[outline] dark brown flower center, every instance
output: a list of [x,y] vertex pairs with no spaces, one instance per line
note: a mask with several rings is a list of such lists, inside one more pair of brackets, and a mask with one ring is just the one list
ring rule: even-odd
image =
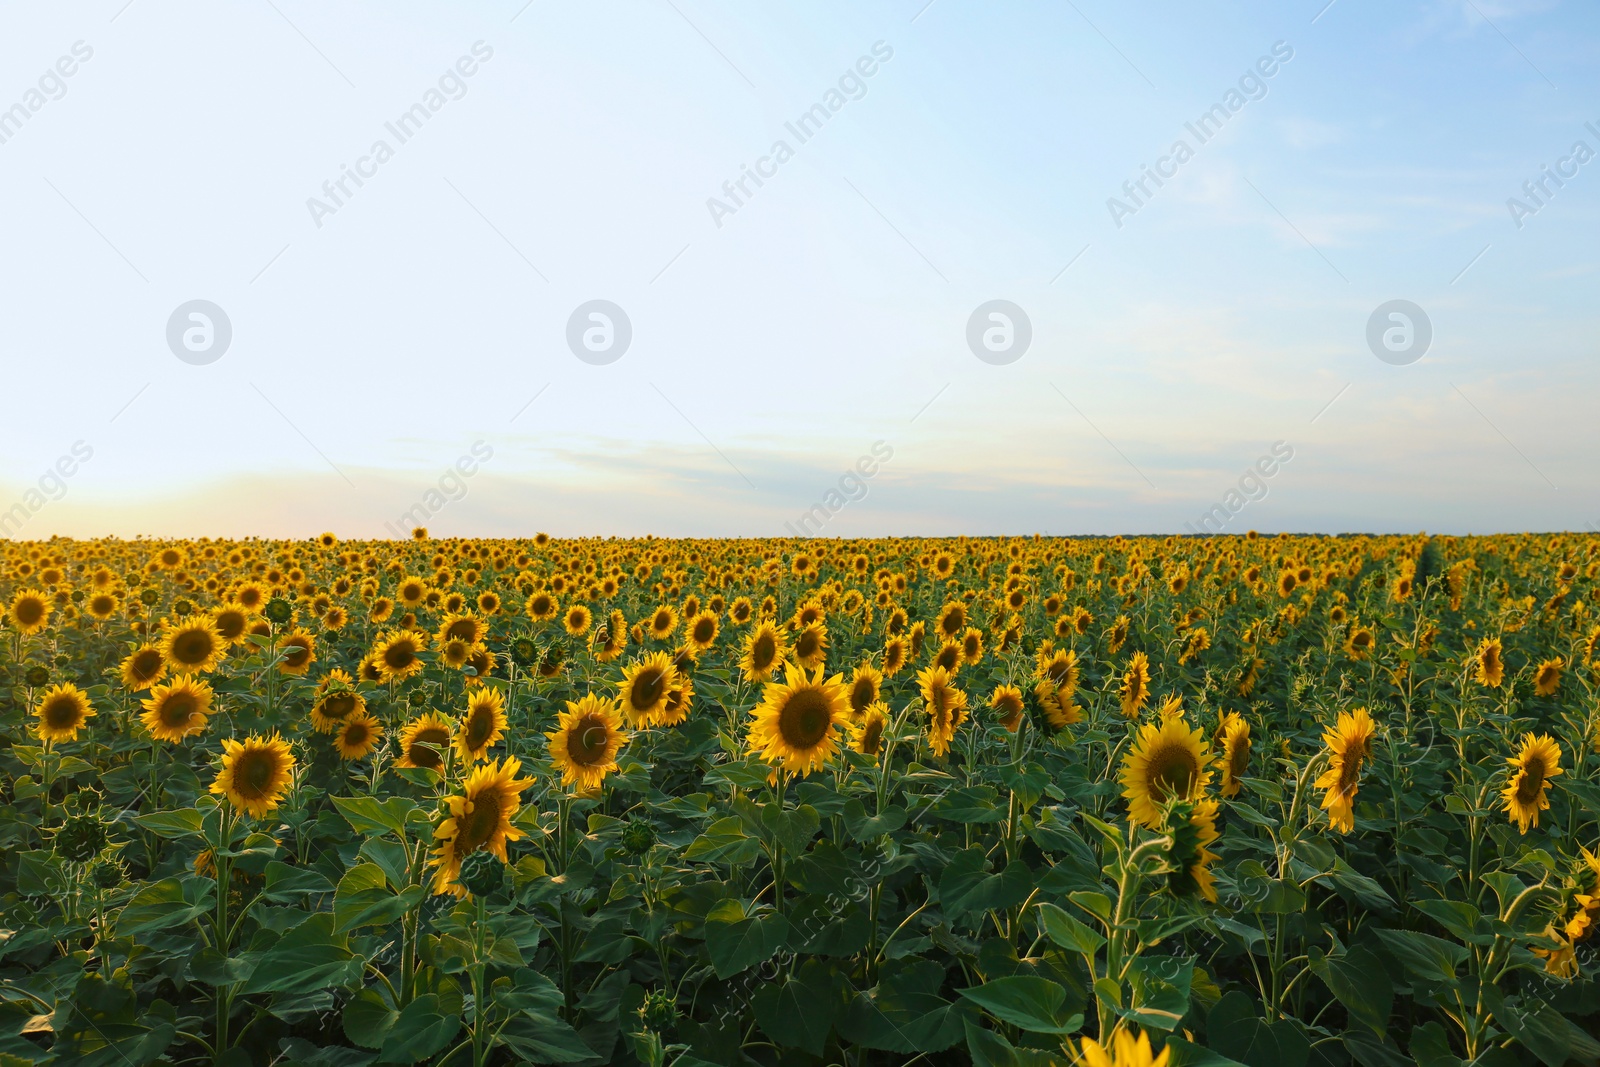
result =
[[778,719],[779,733],[788,744],[797,749],[808,750],[815,747],[824,739],[832,724],[829,704],[821,690],[813,687],[803,687],[790,694],[779,712]]

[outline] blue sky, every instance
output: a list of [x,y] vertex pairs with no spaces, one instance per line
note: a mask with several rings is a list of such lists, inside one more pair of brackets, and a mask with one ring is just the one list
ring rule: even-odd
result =
[[[6,8],[0,17],[0,193],[9,205],[0,252],[6,439],[0,472],[0,534],[384,535],[422,512],[435,534],[782,534],[807,513],[823,535],[1179,532],[1211,513],[1213,530],[1587,529],[1600,522],[1594,417],[1600,159],[1578,161],[1575,143],[1599,153],[1600,9],[1566,0],[1234,4],[893,2],[762,5],[689,0],[443,4],[112,2]],[[1376,358],[1365,335],[1375,308],[1400,298],[1422,307],[1434,336],[1420,360],[1395,366]],[[624,309],[633,339],[619,359],[596,366],[568,349],[568,318],[597,298]],[[206,366],[180,361],[166,339],[175,308],[211,300],[232,325],[229,349]],[[994,366],[968,348],[968,319],[992,299],[1021,307],[1033,337],[1020,359]],[[723,186],[758,165],[770,175],[733,205]],[[1151,166],[1174,175],[1133,202],[1124,189]],[[1203,142],[1186,127],[1219,103],[1227,121]],[[817,104],[828,117],[803,143],[788,127]],[[419,103],[427,120],[402,142],[389,127]],[[1247,473],[1280,442],[1293,454],[1267,477]],[[323,189],[349,167],[369,174],[334,200]],[[81,441],[93,458],[51,471]],[[878,446],[872,477],[848,474]],[[1193,158],[1163,163],[1182,138]]]

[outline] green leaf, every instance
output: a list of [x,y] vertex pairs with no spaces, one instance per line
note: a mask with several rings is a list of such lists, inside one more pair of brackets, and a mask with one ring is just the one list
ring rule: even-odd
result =
[[1060,1057],[1045,1049],[1017,1048],[1001,1035],[983,1028],[969,1018],[964,1026],[969,1054],[975,1067],[1058,1067],[1062,1062]]
[[786,810],[782,809],[778,802],[774,801],[764,806],[761,811],[760,818],[763,828],[783,849],[790,857],[797,857],[803,854],[812,838],[817,834],[821,824],[820,816],[816,809],[807,804]]
[[724,980],[772,957],[785,942],[789,931],[788,920],[772,911],[760,915],[731,922],[708,921],[705,928],[707,950],[718,978]]
[[460,1030],[463,1023],[458,1013],[443,1010],[439,995],[426,994],[415,999],[399,1012],[386,1030],[379,1059],[384,1062],[413,1063],[434,1057],[445,1049]]
[[1493,944],[1494,936],[1483,923],[1483,917],[1476,907],[1467,902],[1442,899],[1425,899],[1411,901],[1413,907],[1434,920],[1448,932],[1464,942],[1482,944]]
[[1045,903],[1039,905],[1041,926],[1051,941],[1059,947],[1088,956],[1093,956],[1106,943],[1106,939],[1070,914],[1056,905]]
[[427,892],[422,886],[411,886],[398,895],[389,888],[387,875],[376,863],[362,863],[350,869],[341,879],[335,892],[333,918],[340,934],[368,925],[383,925],[393,921],[419,905]]
[[1000,822],[1006,818],[1007,806],[999,802],[998,791],[990,786],[975,786],[952,789],[931,807],[931,812],[941,819],[964,824],[978,824]]
[[692,842],[684,853],[685,859],[716,863],[735,867],[748,865],[761,854],[761,841],[746,833],[742,819],[738,816],[728,816],[712,822],[703,833]]
[[168,878],[142,887],[117,914],[116,927],[119,936],[135,938],[189,922],[210,913],[214,905],[214,883],[211,879],[191,878],[186,879]]
[[381,800],[374,797],[330,797],[332,801],[357,834],[364,836],[376,836],[391,832],[404,841],[406,834],[405,826],[416,816],[422,816],[420,808],[412,801],[403,797],[391,797]]
[[1454,980],[1457,970],[1469,955],[1466,947],[1418,931],[1387,929],[1377,929],[1377,934],[1388,950],[1412,975],[1431,981],[1448,983]]
[[1078,891],[1070,894],[1068,899],[1077,906],[1105,922],[1109,923],[1113,913],[1112,901],[1104,893],[1089,891]]
[[203,823],[203,814],[192,807],[167,811],[158,811],[137,816],[133,819],[138,825],[162,838],[174,840],[200,834]]
[[393,1008],[377,986],[364,986],[354,992],[344,1008],[342,1019],[345,1034],[353,1044],[370,1049],[380,1049],[385,1037],[399,1016],[399,1012]]
[[325,988],[350,985],[359,980],[365,961],[351,953],[342,934],[335,934],[333,914],[317,913],[286,933],[262,954],[250,978],[240,990],[243,994],[266,993],[311,993]]
[[263,895],[268,899],[281,904],[306,896],[333,892],[335,887],[325,875],[313,869],[293,866],[279,861],[271,861],[265,866],[266,885]]
[[939,879],[940,904],[948,916],[954,917],[973,912],[981,912],[1009,907],[1024,901],[1033,889],[1032,872],[1022,860],[1014,860],[999,874],[990,875],[985,873],[988,863],[983,847],[975,846],[957,853]]
[[1170,1032],[1176,1028],[1188,1012],[1193,977],[1194,957],[1147,955],[1136,958],[1130,962],[1127,969],[1132,998],[1126,1016],[1142,1026]]
[[1169,1037],[1166,1042],[1165,1049],[1168,1055],[1167,1067],[1248,1067],[1236,1060],[1176,1037]]
[[853,798],[845,803],[842,814],[847,831],[855,841],[866,841],[898,830],[905,825],[907,817],[906,809],[897,805],[891,805],[881,811],[878,816],[867,817],[863,803],[858,799]]
[[1207,1015],[1207,1045],[1217,1053],[1250,1067],[1306,1067],[1310,1054],[1310,1043],[1294,1024],[1284,1019],[1270,1024],[1258,1016],[1256,1006],[1249,996],[1237,990],[1223,996]]
[[1369,949],[1362,945],[1352,945],[1342,955],[1324,956],[1314,952],[1310,960],[1311,968],[1347,1010],[1353,1023],[1364,1026],[1380,1038],[1386,1034],[1393,1001],[1392,984],[1381,960]]
[[990,981],[978,986],[958,990],[961,996],[972,1001],[999,1020],[1030,1032],[1061,1035],[1076,1033],[1082,1026],[1083,1018],[1081,1014],[1066,1015],[1060,1010],[1066,998],[1066,991],[1060,984],[1034,976],[1019,975]]
[[830,966],[821,960],[810,959],[803,964],[798,973],[779,984],[763,985],[752,1000],[759,1026],[781,1047],[802,1049],[814,1056],[820,1056],[836,1018],[845,1005],[846,983]]

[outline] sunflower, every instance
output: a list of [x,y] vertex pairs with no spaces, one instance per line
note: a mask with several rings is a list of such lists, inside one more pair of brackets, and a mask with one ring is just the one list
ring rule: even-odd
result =
[[1520,830],[1524,835],[1531,826],[1537,828],[1540,811],[1550,807],[1547,791],[1548,780],[1565,772],[1560,766],[1561,748],[1550,736],[1528,733],[1523,736],[1521,749],[1518,755],[1508,758],[1512,773],[1501,795],[1509,817],[1518,824]]
[[825,660],[828,644],[828,631],[826,622],[817,621],[805,625],[796,636],[793,651],[795,660],[799,665],[808,669],[821,668]]
[[882,689],[883,675],[869,663],[865,663],[854,669],[849,691],[850,712],[852,721],[858,720],[868,706],[878,701]]
[[444,755],[450,747],[453,736],[452,724],[447,718],[437,712],[430,711],[403,726],[399,738],[400,757],[394,762],[397,768],[424,768],[442,772],[444,765]]
[[1124,756],[1120,782],[1125,787],[1123,795],[1129,802],[1129,819],[1152,830],[1159,830],[1163,820],[1162,806],[1173,801],[1193,801],[1202,796],[1210,780],[1212,756],[1207,752],[1201,729],[1191,729],[1181,715],[1164,719],[1159,725],[1147,723],[1141,726],[1133,748]]
[[540,591],[529,595],[525,605],[525,612],[536,622],[541,622],[554,616],[559,610],[559,603],[556,597],[548,592]]
[[71,683],[62,683],[49,688],[41,695],[33,713],[38,720],[35,731],[42,740],[50,743],[76,740],[79,730],[84,728],[87,720],[96,716],[86,693]]
[[1234,797],[1241,791],[1240,779],[1248,769],[1251,751],[1250,725],[1236,712],[1229,712],[1224,718],[1219,731],[1223,749],[1220,761],[1222,772],[1221,794],[1225,797]]
[[397,586],[395,596],[400,605],[406,608],[414,610],[423,604],[429,593],[428,583],[423,579],[415,577],[405,577]]
[[968,627],[961,638],[960,645],[962,662],[968,666],[974,666],[982,660],[984,653],[984,642],[982,632],[976,628]]
[[489,748],[504,737],[508,724],[504,709],[504,698],[497,688],[484,687],[474,692],[458,725],[455,743],[457,751],[463,762],[468,764],[486,759]]
[[899,636],[894,636],[885,641],[882,670],[885,677],[892,677],[905,667],[908,660],[908,652],[906,640]]
[[616,758],[621,747],[628,739],[628,735],[621,731],[616,703],[588,693],[576,702],[568,701],[564,712],[559,715],[556,730],[546,734],[552,767],[561,773],[563,784],[587,793],[599,789],[607,774],[618,769]]
[[161,647],[162,656],[172,669],[195,673],[207,673],[215,669],[226,655],[227,645],[208,614],[186,618],[174,625],[163,624],[164,632]]
[[1124,716],[1130,719],[1137,719],[1150,694],[1148,657],[1143,651],[1133,653],[1123,675],[1120,687],[1121,709]]
[[1373,650],[1375,646],[1375,637],[1373,631],[1366,627],[1352,626],[1349,631],[1344,645],[1345,651],[1353,660],[1360,661],[1365,659]]
[[1035,682],[1034,693],[1051,726],[1058,729],[1084,721],[1082,709],[1077,705],[1071,693],[1065,693],[1046,678]]
[[441,645],[452,639],[459,639],[469,646],[484,640],[488,633],[487,627],[483,620],[470,613],[463,614],[449,613],[445,617],[435,638],[435,643]]
[[771,622],[763,621],[754,628],[746,638],[740,667],[746,680],[753,683],[768,681],[787,654],[786,640],[781,630]]
[[493,673],[497,664],[496,656],[484,644],[480,643],[470,648],[466,665],[463,669],[470,668],[474,673],[466,677],[466,686],[470,688],[480,685],[482,681]]
[[637,728],[651,725],[666,709],[671,691],[677,683],[677,671],[670,657],[664,651],[645,655],[624,670],[620,701],[622,711],[629,724]]
[[374,664],[381,681],[388,683],[400,682],[422,671],[425,667],[420,655],[426,644],[426,636],[414,630],[403,630],[388,631],[379,637],[373,649]]
[[120,599],[115,593],[103,592],[90,596],[85,603],[85,610],[90,616],[98,621],[105,621],[111,618],[119,609],[121,605]]
[[932,659],[931,665],[944,670],[952,675],[959,671],[962,664],[961,646],[959,642],[948,640],[943,642],[938,651]]
[[718,615],[709,611],[702,611],[691,618],[688,625],[685,638],[687,644],[697,652],[707,651],[714,645],[720,630]]
[[1371,756],[1371,742],[1377,727],[1364,707],[1339,715],[1336,725],[1325,730],[1324,739],[1331,754],[1329,766],[1318,778],[1314,785],[1327,790],[1321,806],[1328,811],[1331,825],[1343,833],[1349,833],[1354,827],[1354,802],[1363,765]]
[[803,667],[792,662],[787,665],[785,681],[765,683],[763,701],[750,712],[754,718],[748,733],[748,747],[768,762],[778,764],[789,774],[806,774],[829,763],[837,751],[838,729],[848,718],[848,693],[840,674],[824,680],[822,667],[809,677]]
[[223,752],[220,769],[210,788],[210,793],[224,795],[233,806],[259,818],[275,810],[290,786],[295,762],[289,743],[275,733],[266,737],[252,735],[242,742],[229,738],[223,740]]
[[247,642],[249,638],[247,631],[250,621],[250,613],[241,605],[235,602],[225,604],[212,613],[213,624],[230,648]]
[[288,675],[297,677],[305,675],[316,658],[313,636],[302,628],[297,627],[280,639],[277,645],[282,657],[278,665],[281,672]]
[[1130,627],[1130,621],[1127,616],[1119,615],[1107,633],[1107,646],[1108,654],[1115,655],[1121,648],[1128,638]]
[[1209,864],[1219,858],[1206,847],[1220,836],[1215,826],[1219,803],[1211,799],[1201,799],[1196,802],[1175,805],[1168,830],[1173,842],[1169,858],[1177,869],[1168,874],[1168,886],[1176,895],[1187,896],[1197,893],[1207,901],[1216,903],[1217,896]]
[[214,692],[207,682],[193,675],[181,675],[166,685],[154,685],[150,695],[142,701],[143,711],[141,722],[155,739],[179,744],[187,737],[201,734],[205,730]]
[[1000,685],[992,692],[989,703],[990,707],[995,710],[997,719],[1008,732],[1014,733],[1019,729],[1024,712],[1023,695],[1018,687],[1010,685]]
[[587,634],[592,623],[592,614],[586,605],[580,604],[572,604],[565,612],[563,618],[563,626],[567,634],[574,637],[580,637]]
[[141,646],[122,660],[119,667],[120,679],[124,688],[132,692],[136,692],[148,688],[166,674],[166,663],[159,648],[152,644],[146,644]]
[[437,651],[438,658],[444,665],[453,669],[461,669],[467,665],[473,651],[473,645],[460,638],[451,637],[438,644]]
[[691,708],[694,695],[694,686],[692,680],[685,670],[679,670],[675,685],[668,691],[666,706],[652,721],[652,725],[663,726],[676,726],[687,720]]
[[504,863],[507,859],[506,843],[522,838],[524,833],[511,825],[521,805],[520,794],[533,784],[533,780],[515,778],[522,765],[516,757],[506,757],[503,764],[498,759],[476,768],[464,783],[462,795],[446,798],[449,815],[434,831],[435,848],[428,863],[435,869],[433,888],[436,894],[446,893],[465,899],[469,893],[457,883],[463,859],[474,852],[487,849]]
[[1159,1055],[1153,1054],[1147,1034],[1141,1033],[1136,1036],[1128,1030],[1116,1029],[1109,1049],[1089,1037],[1080,1038],[1084,1067],[1167,1067],[1170,1056],[1170,1049],[1164,1049]]
[[335,749],[342,760],[351,761],[363,758],[376,748],[383,736],[384,730],[379,721],[362,710],[351,715],[338,727],[334,741]]
[[881,753],[883,745],[883,736],[888,724],[888,709],[883,703],[878,702],[867,706],[849,727],[850,747],[860,754],[876,757]]
[[658,640],[667,640],[676,629],[679,621],[676,611],[670,605],[661,605],[655,609],[648,622],[647,626],[651,637]]
[[1539,696],[1549,696],[1554,694],[1560,686],[1561,676],[1565,663],[1562,658],[1557,657],[1541,662],[1537,667],[1535,677],[1535,693]]
[[965,720],[968,696],[954,684],[954,675],[941,667],[933,666],[919,672],[917,676],[919,690],[930,718],[929,727],[929,744],[934,754],[941,757],[946,755],[955,732]]
[[954,638],[967,627],[967,614],[965,605],[959,601],[953,601],[946,604],[939,613],[935,627],[937,633],[942,637],[948,639]]
[[51,609],[51,602],[44,593],[33,589],[26,589],[17,593],[11,602],[7,616],[8,623],[23,636],[31,636],[44,630],[47,626]]
[[600,645],[595,654],[596,662],[607,663],[619,658],[626,647],[628,639],[628,629],[625,615],[619,610],[613,610],[607,621],[602,624],[597,635]]
[[1047,646],[1040,649],[1036,660],[1035,677],[1040,680],[1049,682],[1062,697],[1069,700],[1073,697],[1079,680],[1080,670],[1075,651],[1071,649],[1055,650]]
[[1476,680],[1482,685],[1492,688],[1500,688],[1504,679],[1504,666],[1502,660],[1502,644],[1498,637],[1482,639],[1474,658],[1476,667],[1475,674]]

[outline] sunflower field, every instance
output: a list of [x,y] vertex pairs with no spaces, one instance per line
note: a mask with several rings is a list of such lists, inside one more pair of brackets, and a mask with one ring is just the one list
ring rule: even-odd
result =
[[1600,1063],[1600,539],[1574,535],[804,540],[441,540],[420,531],[400,542],[65,540],[0,545],[0,1065],[301,1064],[937,1065],[1551,1065]]

